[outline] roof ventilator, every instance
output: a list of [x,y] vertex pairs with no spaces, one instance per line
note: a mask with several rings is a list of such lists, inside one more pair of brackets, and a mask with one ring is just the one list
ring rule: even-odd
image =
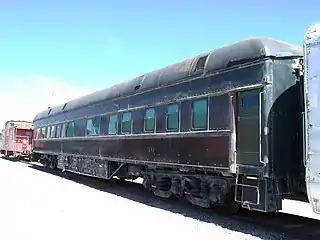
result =
[[199,57],[194,71],[195,72],[204,70],[206,63],[206,61],[208,57],[208,55],[204,55],[206,56]]
[[145,75],[143,75],[137,78],[140,79],[140,84],[137,84],[134,89],[134,91],[136,91],[140,89],[144,79],[145,79]]
[[65,103],[62,109],[63,111],[65,108],[68,103]]

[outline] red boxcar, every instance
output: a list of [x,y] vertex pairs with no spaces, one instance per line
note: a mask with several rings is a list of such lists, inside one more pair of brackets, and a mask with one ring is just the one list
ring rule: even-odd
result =
[[33,122],[23,121],[16,121],[12,120],[5,123],[5,128],[3,132],[1,154],[4,154],[6,157],[13,156],[13,158],[21,158],[30,157],[31,152],[32,148],[32,143],[34,128]]

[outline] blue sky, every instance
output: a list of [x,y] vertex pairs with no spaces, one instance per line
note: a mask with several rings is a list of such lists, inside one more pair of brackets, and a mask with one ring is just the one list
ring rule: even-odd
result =
[[82,0],[60,0],[44,1],[12,0],[8,1],[0,0],[0,75],[21,77],[35,74],[57,78],[74,86],[79,86],[91,89],[98,89],[138,75],[197,54],[247,37],[258,36],[274,37],[301,46],[304,34],[311,23],[320,22],[320,15],[316,12],[319,7],[314,1],[265,0],[255,1],[229,1],[199,0],[195,1],[181,0],[136,1]]

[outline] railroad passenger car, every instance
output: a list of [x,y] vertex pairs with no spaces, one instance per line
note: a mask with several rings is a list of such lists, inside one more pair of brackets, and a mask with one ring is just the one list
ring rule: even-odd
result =
[[1,153],[7,157],[11,156],[16,159],[29,158],[31,153],[33,133],[34,127],[32,122],[16,120],[12,120],[5,123],[5,128],[3,131]]
[[4,136],[3,138],[4,134],[4,129],[2,129],[0,133],[0,153],[2,154],[1,150],[3,145],[5,144],[3,144],[4,140]]
[[274,39],[260,37],[247,39],[199,55],[140,76],[133,79],[40,112],[34,119],[36,136],[33,142],[33,160],[42,162],[47,166],[86,175],[109,179],[115,176],[125,179],[144,178],[143,186],[159,197],[185,197],[189,202],[203,207],[220,206],[238,206],[264,212],[273,212],[282,209],[281,200],[288,197],[299,196],[306,200],[305,169],[302,157],[303,153],[302,118],[303,105],[301,81],[294,70],[303,55],[302,48]]
[[302,73],[300,74],[303,78],[303,96],[305,109],[304,112],[304,126],[303,137],[304,148],[303,155],[304,164],[306,167],[306,183],[308,198],[314,212],[320,214],[320,144],[320,136],[319,132],[320,126],[320,100],[319,102],[320,89],[320,24],[314,24],[308,28],[304,38],[304,62],[303,66],[296,69]]

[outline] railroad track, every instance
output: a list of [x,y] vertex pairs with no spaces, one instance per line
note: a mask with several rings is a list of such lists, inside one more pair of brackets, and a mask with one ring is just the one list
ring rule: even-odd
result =
[[181,200],[171,199],[163,199],[155,196],[145,190],[139,183],[114,179],[108,181],[91,177],[83,176],[72,173],[63,173],[59,171],[43,167],[41,164],[24,161],[19,161],[26,164],[31,168],[57,176],[62,177],[74,182],[85,185],[92,188],[109,193],[154,207],[169,211],[205,222],[220,225],[221,227],[254,235],[263,239],[290,239],[294,240],[307,239],[320,239],[320,221],[313,219],[285,213],[266,214],[258,212],[241,209],[238,214],[230,214],[215,210],[204,209],[190,204]]

